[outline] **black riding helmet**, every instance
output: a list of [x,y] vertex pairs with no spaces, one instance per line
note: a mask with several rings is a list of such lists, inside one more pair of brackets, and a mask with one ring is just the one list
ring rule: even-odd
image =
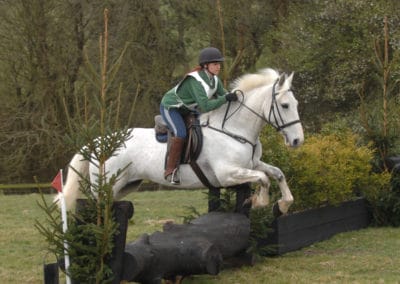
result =
[[223,58],[222,54],[219,49],[212,47],[208,47],[201,50],[199,57],[199,65],[202,66],[205,64],[213,62],[223,62],[224,60],[224,56]]

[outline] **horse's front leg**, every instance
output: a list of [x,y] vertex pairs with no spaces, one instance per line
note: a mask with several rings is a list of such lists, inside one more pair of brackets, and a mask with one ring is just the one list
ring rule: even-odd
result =
[[266,207],[269,203],[269,191],[270,181],[267,175],[262,171],[243,168],[236,168],[229,172],[229,176],[226,181],[231,184],[241,184],[250,182],[251,183],[260,183],[260,188],[250,199],[253,208],[260,207]]
[[261,171],[265,173],[270,177],[274,178],[278,183],[282,196],[278,201],[278,203],[279,209],[282,214],[286,214],[287,213],[289,208],[293,202],[294,200],[291,192],[287,184],[285,176],[282,171],[278,168],[265,163],[261,161],[259,161],[258,165],[254,168],[257,170]]

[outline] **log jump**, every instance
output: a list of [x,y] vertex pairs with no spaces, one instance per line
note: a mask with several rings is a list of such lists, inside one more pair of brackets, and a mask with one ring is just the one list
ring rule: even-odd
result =
[[[249,246],[250,230],[250,221],[248,217],[250,206],[246,201],[250,196],[251,187],[247,184],[237,186],[235,213],[218,212],[221,205],[219,188],[209,193],[208,212],[186,224],[175,224],[171,222],[164,224],[162,232],[156,232],[152,234],[144,234],[134,241],[126,243],[126,235],[129,221],[134,212],[133,204],[128,201],[116,201],[113,205],[114,218],[118,225],[119,234],[114,237],[114,247],[109,264],[114,276],[112,283],[116,284],[125,281],[133,281],[146,284],[161,283],[163,279],[172,280],[179,276],[206,274],[217,275],[225,265],[240,264],[250,264],[246,252]],[[45,284],[58,284],[58,268],[64,269],[62,262],[44,265]],[[86,205],[86,200],[78,200],[77,213]]]
[[127,244],[123,264],[123,273],[122,278],[127,281],[134,281],[142,283],[161,283],[161,279],[172,279],[177,275],[182,276],[200,274],[209,274],[214,275],[218,274],[221,269],[224,260],[244,253],[249,246],[250,224],[250,220],[242,214],[234,213],[210,212],[194,220],[188,224],[177,224],[167,223],[164,225],[163,232],[156,232],[150,235],[144,234],[137,240]]

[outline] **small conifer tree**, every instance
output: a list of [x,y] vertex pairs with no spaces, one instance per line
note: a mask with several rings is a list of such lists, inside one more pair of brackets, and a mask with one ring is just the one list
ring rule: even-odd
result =
[[[113,247],[113,237],[117,233],[117,225],[113,218],[112,206],[113,202],[113,193],[112,189],[127,165],[123,165],[115,174],[111,175],[106,171],[105,164],[108,159],[113,156],[118,149],[123,147],[124,143],[130,136],[130,131],[127,127],[119,128],[118,120],[119,104],[110,104],[107,95],[112,79],[121,63],[126,47],[114,64],[108,70],[108,10],[104,9],[104,33],[100,38],[100,70],[96,71],[86,55],[89,74],[85,74],[95,89],[99,90],[99,93],[85,94],[83,103],[78,98],[76,103],[78,110],[73,113],[83,114],[73,118],[68,116],[69,133],[66,138],[67,142],[75,152],[79,153],[97,169],[93,175],[95,177],[93,181],[80,173],[82,180],[79,189],[86,198],[86,204],[75,213],[68,212],[68,231],[63,235],[60,213],[56,205],[48,203],[42,195],[41,207],[46,215],[46,222],[36,222],[36,226],[49,244],[49,250],[54,253],[61,264],[64,252],[64,241],[68,242],[69,247],[68,254],[71,260],[71,264],[68,270],[69,276],[75,281],[83,283],[107,283],[112,281],[113,275],[108,263]],[[90,113],[89,109],[95,110]],[[83,110],[80,109],[83,104]],[[68,107],[66,111],[68,115]]]

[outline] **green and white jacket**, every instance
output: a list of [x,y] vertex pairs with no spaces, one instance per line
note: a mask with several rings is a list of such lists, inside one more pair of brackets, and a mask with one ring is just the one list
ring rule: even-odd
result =
[[220,79],[215,75],[210,79],[204,70],[190,72],[183,80],[165,94],[161,102],[161,105],[168,109],[173,108],[180,108],[184,110],[194,110],[198,108],[200,112],[207,112],[217,108],[226,102],[225,95],[227,92],[224,88]]

